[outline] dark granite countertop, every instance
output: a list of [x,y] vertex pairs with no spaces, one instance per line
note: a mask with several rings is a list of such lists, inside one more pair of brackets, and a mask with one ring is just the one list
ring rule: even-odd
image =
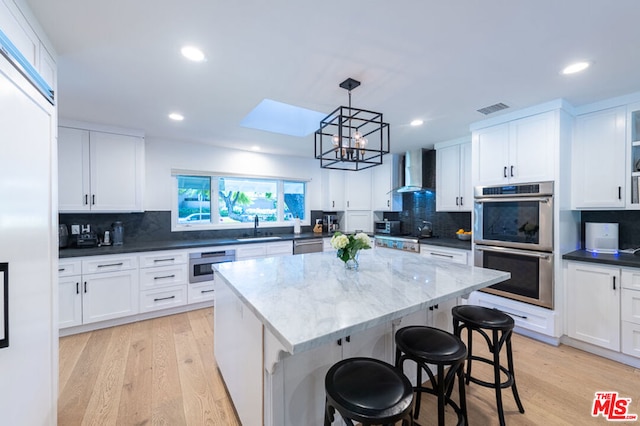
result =
[[177,250],[204,247],[209,247],[231,245],[263,243],[272,242],[331,237],[334,233],[327,233],[317,234],[309,232],[298,234],[279,234],[268,237],[280,237],[277,239],[259,240],[227,238],[201,239],[168,241],[158,241],[125,243],[123,246],[105,246],[89,248],[64,248],[59,250],[59,258],[71,258],[75,257],[105,255],[166,250]]
[[469,250],[470,252],[472,245],[472,241],[470,240],[464,241],[457,238],[446,238],[437,237],[433,238],[420,238],[420,243],[429,245],[445,247],[458,249]]
[[562,259],[569,260],[612,265],[640,268],[640,255],[636,255],[628,253],[620,253],[616,255],[612,254],[599,254],[588,252],[585,250],[577,250],[563,255]]

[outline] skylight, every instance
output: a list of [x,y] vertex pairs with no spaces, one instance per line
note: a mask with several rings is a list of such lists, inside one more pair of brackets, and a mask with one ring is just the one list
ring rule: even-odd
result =
[[269,99],[264,99],[244,118],[240,124],[244,127],[292,136],[303,137],[307,136],[314,132],[319,126],[320,122],[327,114],[279,102]]

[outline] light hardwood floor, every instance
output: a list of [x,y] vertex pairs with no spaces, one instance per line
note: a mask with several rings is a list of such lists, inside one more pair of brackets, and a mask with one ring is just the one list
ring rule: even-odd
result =
[[[169,426],[240,425],[217,369],[213,353],[213,309],[204,309],[186,313],[60,338],[60,391],[58,421],[59,426],[92,425],[164,425]],[[526,411],[524,415],[518,412],[510,390],[503,392],[507,425],[561,425],[608,424],[602,417],[592,418],[590,414],[595,391],[617,391],[621,397],[632,398],[631,412],[640,415],[640,370],[611,361],[565,346],[553,347],[516,334],[513,339],[516,376],[521,399]],[[497,424],[494,391],[471,384],[467,389],[469,419],[472,426]],[[419,421],[421,425],[437,424],[431,397],[425,395]],[[448,424],[454,424],[454,416],[448,411]],[[481,340],[474,344],[474,351],[484,346]],[[481,372],[481,364],[474,364],[474,371]]]

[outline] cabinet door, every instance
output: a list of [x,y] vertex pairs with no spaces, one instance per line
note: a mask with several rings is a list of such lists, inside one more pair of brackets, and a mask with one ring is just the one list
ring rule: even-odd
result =
[[430,325],[436,328],[453,333],[453,322],[452,317],[451,310],[454,306],[458,305],[458,299],[454,298],[437,304],[429,308],[430,320]]
[[369,209],[368,211],[349,211],[345,214],[346,218],[346,232],[354,232],[360,230],[364,232],[373,232],[373,224],[372,213]]
[[142,138],[137,137],[96,132],[90,132],[91,181],[91,209],[95,211],[142,211],[143,147],[144,143]]
[[74,326],[82,324],[82,307],[81,284],[81,278],[80,274],[75,276],[71,276],[61,277],[58,284],[59,288],[59,328],[62,328]]
[[555,160],[553,137],[555,113],[550,112],[517,120],[510,123],[509,150],[509,161],[507,174],[510,183],[523,183],[550,180],[554,179]]
[[138,278],[137,271],[126,270],[128,271],[113,272],[85,275],[83,277],[82,289],[83,303],[83,324],[96,322],[137,314],[139,310],[138,307]]
[[460,191],[461,183],[460,179],[461,175],[460,170],[460,145],[455,145],[436,150],[436,207],[437,211],[458,211],[460,208],[460,199],[461,195]]
[[460,197],[461,195],[460,204],[460,211],[467,211],[471,212],[473,208],[473,191],[472,176],[471,172],[472,168],[472,147],[471,143],[465,143],[460,146]]
[[345,176],[345,186],[346,210],[371,210],[372,204],[371,200],[372,196],[372,174],[371,169],[367,169],[348,173]]
[[567,300],[568,335],[575,339],[616,351],[620,351],[620,272],[618,268],[611,268],[599,266],[593,266],[578,262],[569,262],[568,267]]
[[384,161],[382,165],[372,168],[372,205],[374,211],[402,211],[402,195],[393,190],[399,185],[399,161],[397,155],[388,155],[384,157]]
[[575,208],[620,208],[625,206],[624,198],[625,190],[625,107],[620,107],[583,115],[576,117],[575,135],[572,148],[573,159],[573,175],[572,184],[573,204]]
[[326,169],[322,171],[323,193],[323,209],[329,211],[342,211],[345,207],[345,200],[344,196],[345,184],[344,172],[337,170],[328,170]]
[[473,135],[472,141],[473,147],[473,179],[475,185],[484,185],[499,184],[507,182],[508,147],[509,137],[509,127],[507,123],[476,131]]
[[72,212],[87,211],[91,208],[89,202],[90,190],[89,151],[89,131],[83,130],[61,127],[58,130],[58,191],[59,211],[64,212]]
[[392,355],[392,324],[389,322],[353,334],[346,339],[342,339],[343,351],[343,358],[360,357],[370,357],[390,363],[394,362]]

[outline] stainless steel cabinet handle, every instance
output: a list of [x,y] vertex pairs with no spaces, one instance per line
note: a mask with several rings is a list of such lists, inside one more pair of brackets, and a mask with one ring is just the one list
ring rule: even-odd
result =
[[503,247],[489,247],[485,246],[481,247],[476,246],[475,250],[480,251],[488,251],[493,252],[510,254],[514,254],[522,256],[539,258],[542,259],[547,260],[552,256],[549,254],[529,251],[516,249],[512,249]]
[[172,296],[161,298],[154,298],[154,302],[165,300],[168,300],[173,299],[177,296],[173,295]]
[[[515,198],[476,198],[475,201],[477,203],[488,203],[513,202]],[[549,197],[517,197],[517,201],[533,201],[540,202],[549,203],[550,199]]]
[[98,268],[107,267],[119,266],[123,266],[123,262],[118,262],[120,263],[106,264],[97,265]]
[[164,259],[154,259],[154,263],[163,262],[173,261],[176,259],[174,258],[166,258]]
[[175,278],[175,274],[171,274],[171,275],[164,276],[160,276],[154,277],[154,280],[170,278]]

